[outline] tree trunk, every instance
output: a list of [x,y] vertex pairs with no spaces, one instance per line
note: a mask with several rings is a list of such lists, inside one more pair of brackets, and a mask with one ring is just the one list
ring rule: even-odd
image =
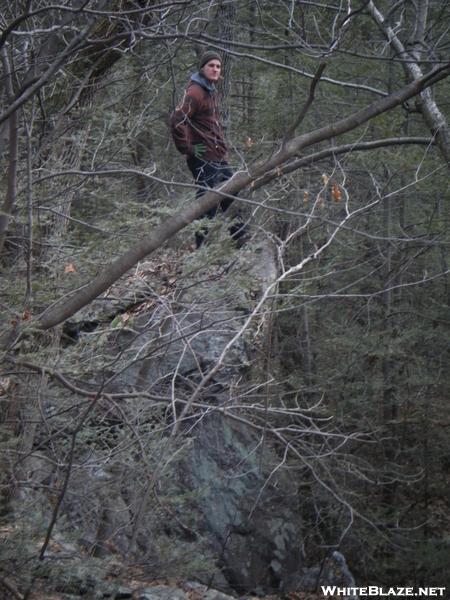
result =
[[[414,37],[414,50],[408,53],[403,44],[371,0],[367,6],[367,10],[370,15],[383,34],[390,43],[396,54],[403,58],[402,65],[408,77],[414,82],[424,75],[418,63],[419,49],[423,46],[428,6],[428,0],[421,0],[417,9],[416,23]],[[432,89],[428,88],[420,93],[420,108],[424,119],[429,129],[436,138],[439,148],[446,163],[450,166],[450,129],[446,119],[434,100]]]
[[[18,112],[16,111],[11,116],[9,120],[9,128],[10,132],[9,137],[10,141],[9,158],[9,164],[7,178],[7,189],[5,199],[2,206],[2,212],[0,215],[0,255],[2,251],[8,228],[9,218],[16,196],[16,182],[18,155]],[[11,75],[8,58],[5,49],[3,49],[2,60],[4,72],[5,85],[8,101],[12,102],[14,97],[12,85]]]
[[[218,39],[223,46],[227,48],[227,41],[234,41],[234,25],[236,14],[236,4],[235,0],[223,0],[220,4],[217,15],[217,21]],[[229,127],[230,123],[231,78],[232,63],[232,59],[230,55],[226,54],[222,58],[222,69],[221,74],[223,78],[219,85],[219,91],[221,99],[221,120],[225,129]]]

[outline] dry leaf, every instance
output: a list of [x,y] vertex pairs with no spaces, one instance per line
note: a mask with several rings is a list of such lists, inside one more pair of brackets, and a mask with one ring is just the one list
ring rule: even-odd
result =
[[253,142],[251,138],[249,137],[247,137],[247,140],[246,144],[249,149],[253,144]]
[[278,177],[282,175],[280,174],[282,174],[280,169],[277,167],[276,169],[276,173]]
[[5,378],[7,379],[0,379],[0,396],[2,396],[6,393],[10,386],[11,382],[10,378]]
[[304,193],[303,200],[305,203],[308,199],[308,191],[306,191]]
[[65,273],[76,272],[76,270],[73,264],[71,263],[65,267]]
[[327,184],[329,180],[328,176],[324,173],[322,176],[323,182],[324,180],[325,185]]
[[333,197],[336,202],[340,202],[341,198],[341,193],[336,183],[333,184],[332,193]]
[[32,316],[30,312],[26,309],[23,314],[22,319],[24,321],[25,321],[31,318]]

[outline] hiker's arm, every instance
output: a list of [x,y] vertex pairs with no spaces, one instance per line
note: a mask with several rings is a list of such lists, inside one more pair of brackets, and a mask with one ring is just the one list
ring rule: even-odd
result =
[[195,146],[192,145],[190,141],[187,125],[190,120],[196,112],[198,102],[195,96],[186,92],[183,99],[176,108],[170,119],[170,128],[174,143],[178,151],[182,154],[190,156],[195,156]]

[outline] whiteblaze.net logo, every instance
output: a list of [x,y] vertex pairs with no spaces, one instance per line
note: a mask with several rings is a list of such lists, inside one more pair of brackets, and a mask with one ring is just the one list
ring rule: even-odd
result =
[[343,596],[347,597],[358,596],[402,597],[410,596],[435,597],[441,597],[445,595],[445,587],[420,587],[417,589],[409,587],[395,587],[385,588],[377,586],[356,587],[321,586],[322,594],[326,596]]

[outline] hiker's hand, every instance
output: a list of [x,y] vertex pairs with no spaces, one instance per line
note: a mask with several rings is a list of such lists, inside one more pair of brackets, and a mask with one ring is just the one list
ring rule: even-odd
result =
[[195,145],[195,156],[199,158],[203,156],[205,153],[207,149],[207,148],[205,144],[200,143],[200,144]]

